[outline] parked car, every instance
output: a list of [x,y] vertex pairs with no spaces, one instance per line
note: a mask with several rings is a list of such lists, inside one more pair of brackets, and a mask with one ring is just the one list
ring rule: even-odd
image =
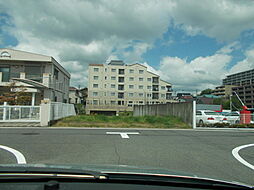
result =
[[240,123],[240,113],[238,112],[232,112],[224,114],[224,117],[228,118],[226,119],[228,120],[224,120],[224,122],[232,124],[236,124]]
[[197,111],[196,112],[196,122],[198,125],[199,126],[203,126],[204,124],[208,124],[223,123],[223,121],[226,121],[227,119],[226,117],[214,111],[208,110],[199,110]]

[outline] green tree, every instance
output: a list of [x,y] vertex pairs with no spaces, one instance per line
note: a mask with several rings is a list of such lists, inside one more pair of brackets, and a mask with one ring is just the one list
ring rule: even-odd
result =
[[200,95],[209,94],[213,93],[212,92],[212,89],[208,89],[210,88],[206,89],[202,91],[201,91]]

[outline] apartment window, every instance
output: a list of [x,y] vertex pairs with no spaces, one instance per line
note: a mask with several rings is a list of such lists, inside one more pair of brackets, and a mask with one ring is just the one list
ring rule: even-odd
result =
[[142,79],[140,76],[139,81],[143,81],[143,77]]
[[152,89],[152,86],[147,86],[147,89],[150,90]]
[[58,80],[59,71],[56,69],[54,69],[54,75],[57,80]]
[[123,99],[124,97],[124,93],[119,92],[118,94],[118,98],[119,98]]
[[151,94],[149,93],[148,92],[147,97],[151,97]]
[[2,82],[9,82],[10,76],[10,68],[6,67],[0,67],[0,72],[2,72]]
[[152,79],[151,78],[147,78],[147,81],[150,82],[151,82]]
[[115,96],[115,92],[111,92],[111,96]]
[[93,88],[98,88],[98,84],[93,84]]
[[99,72],[99,68],[94,68],[94,72]]
[[134,102],[132,101],[127,102],[130,104],[131,104]]
[[105,76],[105,80],[107,80],[107,76]]
[[129,81],[134,81],[134,77],[129,77]]
[[116,77],[115,76],[111,76],[111,80],[116,80]]
[[139,101],[139,104],[143,104],[143,101]]
[[98,100],[93,100],[93,105],[98,105]]
[[111,101],[111,103],[110,101],[111,105],[115,105],[116,103],[116,101]]
[[124,85],[118,85],[118,90],[124,90]]
[[139,70],[139,74],[143,74],[144,72],[144,70]]
[[131,69],[130,68],[129,73],[134,73],[134,71],[135,70]]
[[[42,82],[42,75],[43,71],[41,66],[25,66],[25,70],[26,76],[25,74],[26,79],[28,79],[33,80],[38,82]],[[59,72],[55,67],[54,72],[53,74],[55,78],[56,79],[58,80],[58,76]]]
[[135,95],[132,93],[127,94],[130,96],[128,97],[133,97]]
[[165,98],[165,94],[161,94],[161,98]]
[[111,84],[111,88],[115,88],[117,86],[115,84]]
[[93,96],[98,96],[98,92],[93,92]]
[[104,88],[107,88],[107,84],[104,84]]
[[99,76],[94,76],[93,78],[94,80],[98,80],[99,78]]
[[107,72],[107,68],[105,68],[105,72]]
[[124,69],[119,69],[118,74],[124,74]]
[[159,83],[159,77],[153,77],[152,80],[153,83]]
[[143,85],[139,85],[139,89],[143,89]]
[[124,77],[118,77],[118,82],[124,82]]
[[161,90],[165,90],[165,86],[161,86]]
[[129,89],[134,89],[134,85],[129,85]]
[[139,93],[139,97],[143,97],[143,93]]
[[111,69],[111,72],[116,72],[116,69]]

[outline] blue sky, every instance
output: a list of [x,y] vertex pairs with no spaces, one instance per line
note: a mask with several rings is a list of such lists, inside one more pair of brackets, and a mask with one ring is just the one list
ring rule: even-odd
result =
[[[128,63],[140,62],[144,64],[152,71],[160,74],[163,79],[173,83],[173,89],[194,92],[208,87],[212,88],[221,84],[221,79],[229,74],[253,68],[254,58],[254,1],[230,1],[226,0],[216,1],[210,0],[180,1],[172,0],[162,1],[150,0],[145,2],[140,0],[120,1],[115,0],[107,1],[103,0],[97,1],[83,1],[75,0],[71,3],[67,1],[56,2],[48,0],[40,2],[27,0],[24,8],[22,1],[12,1],[7,5],[1,0],[0,1],[0,48],[6,47],[54,56],[72,75],[72,86],[87,86],[87,67],[89,63],[104,63],[111,59],[121,59]],[[68,8],[68,13],[64,10]]]

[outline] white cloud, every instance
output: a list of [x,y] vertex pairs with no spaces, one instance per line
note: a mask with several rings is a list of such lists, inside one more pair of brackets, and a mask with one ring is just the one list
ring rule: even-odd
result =
[[175,24],[179,27],[185,30],[188,34],[193,35],[200,33],[210,36],[222,41],[232,40],[238,37],[242,31],[252,29],[254,29],[254,1],[238,0],[178,0],[174,0],[176,6],[172,10],[172,16]]
[[[120,56],[112,52],[118,53],[125,62],[142,61],[142,54],[150,48],[155,39],[160,38],[169,26],[170,16],[168,12],[171,6],[171,1],[159,1],[155,0],[147,1],[137,0],[123,1],[115,0],[107,1],[109,0],[84,1],[76,0],[70,1],[66,0],[54,1],[49,0],[39,1],[27,0],[11,1],[6,4],[0,0],[0,4],[11,17],[15,27],[9,30],[18,40],[19,44],[14,48],[53,56],[73,74],[72,79],[74,85],[78,85],[78,78],[75,76],[79,76],[85,72],[77,70],[76,68],[86,70],[89,63],[104,63],[111,55]],[[125,51],[129,45],[132,51]]]
[[166,57],[162,58],[158,71],[161,74],[162,78],[173,84],[175,88],[180,89],[193,90],[197,89],[199,90],[207,88],[213,88],[221,83],[222,78],[224,78],[227,72],[226,70],[226,66],[231,60],[231,56],[223,54],[215,54],[215,55],[204,57],[198,57],[193,60],[189,62],[183,59],[176,57]]
[[[4,0],[0,0],[0,9],[5,11],[11,16],[11,20],[16,27],[8,27],[8,31],[16,37],[20,44],[13,48],[54,56],[72,75],[72,84],[75,85],[81,84],[85,87],[87,79],[87,67],[89,63],[103,63],[111,59],[123,58],[126,63],[143,61],[141,56],[149,49],[154,47],[154,41],[162,36],[162,35],[173,27],[181,28],[191,35],[202,34],[224,41],[236,39],[242,31],[254,29],[254,1],[234,0],[231,1],[227,0],[214,1],[210,0],[167,0],[163,1],[155,0],[146,1],[140,0],[131,0],[127,1],[121,0],[86,0],[88,1],[74,0],[70,1],[66,0],[53,1],[49,0],[39,1],[29,0],[9,1],[5,4]],[[231,59],[230,53],[241,46],[236,42],[234,42],[217,51],[215,55],[204,57],[199,57],[189,62],[183,59],[175,57],[164,57],[161,61],[158,71],[166,79],[180,87],[201,88],[206,87],[211,83],[212,85],[220,84],[221,77],[227,73],[225,68]],[[246,59],[232,68],[231,72],[244,68],[251,68],[252,53],[246,53]],[[167,46],[171,44],[172,40],[162,44]]]
[[245,53],[245,57],[246,57],[245,59],[239,62],[230,69],[229,73],[232,74],[239,72],[245,71],[247,70],[254,69],[254,49],[250,49],[252,50],[247,50]]
[[224,54],[229,54],[236,50],[240,49],[241,48],[241,44],[237,41],[233,41],[235,42],[230,43],[227,45],[223,47],[219,50],[218,49],[217,53]]

